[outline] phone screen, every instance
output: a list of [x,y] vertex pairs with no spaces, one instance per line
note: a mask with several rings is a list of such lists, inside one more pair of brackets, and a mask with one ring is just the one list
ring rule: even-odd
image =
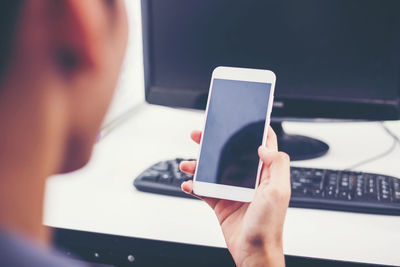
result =
[[262,143],[263,135],[265,127],[265,121],[267,113],[271,87],[271,83],[266,83],[219,79],[214,79],[209,102],[207,119],[204,131],[201,151],[197,169],[196,180],[202,182],[250,188],[255,188],[259,161],[257,149]]

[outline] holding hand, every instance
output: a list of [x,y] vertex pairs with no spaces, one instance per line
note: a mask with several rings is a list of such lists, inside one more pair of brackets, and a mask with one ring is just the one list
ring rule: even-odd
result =
[[[260,179],[260,184],[251,203],[247,203],[196,196],[204,200],[214,211],[220,223],[225,239],[228,248],[237,266],[285,266],[284,259],[282,239],[283,225],[290,197],[290,161],[288,155],[278,151],[277,140],[276,135],[270,126],[269,130],[266,147],[260,147],[258,151],[259,156],[264,163]],[[187,161],[181,163],[180,167],[183,172],[194,174],[196,166],[196,161]],[[182,184],[182,190],[187,193],[194,195],[192,191],[193,181],[188,181]],[[196,143],[200,144],[201,134],[200,130],[192,132],[191,137]]]

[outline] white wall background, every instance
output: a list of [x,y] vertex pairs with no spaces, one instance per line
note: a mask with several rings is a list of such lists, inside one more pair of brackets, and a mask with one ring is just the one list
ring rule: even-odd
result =
[[144,80],[143,67],[142,38],[141,19],[140,0],[125,0],[127,9],[129,24],[129,40],[125,60],[121,74],[119,84],[117,88],[109,111],[105,121],[106,123],[114,119],[132,107],[144,100]]

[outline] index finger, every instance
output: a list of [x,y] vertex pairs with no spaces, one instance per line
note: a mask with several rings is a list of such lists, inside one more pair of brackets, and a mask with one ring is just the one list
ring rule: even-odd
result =
[[198,144],[200,144],[202,133],[202,132],[203,131],[195,130],[191,132],[191,139]]
[[186,193],[187,194],[189,194],[204,201],[213,209],[214,209],[216,205],[219,200],[215,198],[198,196],[199,195],[194,194],[193,189],[193,182],[192,180],[188,180],[188,181],[182,183],[181,186],[182,191]]

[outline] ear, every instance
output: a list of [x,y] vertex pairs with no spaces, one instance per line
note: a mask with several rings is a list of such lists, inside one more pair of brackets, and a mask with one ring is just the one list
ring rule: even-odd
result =
[[101,58],[104,53],[104,47],[103,36],[107,26],[105,9],[100,0],[61,0],[57,1],[49,0],[50,9],[49,7],[51,22],[51,48],[54,52],[57,63],[63,72],[70,74],[77,71],[88,70],[93,67],[101,65]]

